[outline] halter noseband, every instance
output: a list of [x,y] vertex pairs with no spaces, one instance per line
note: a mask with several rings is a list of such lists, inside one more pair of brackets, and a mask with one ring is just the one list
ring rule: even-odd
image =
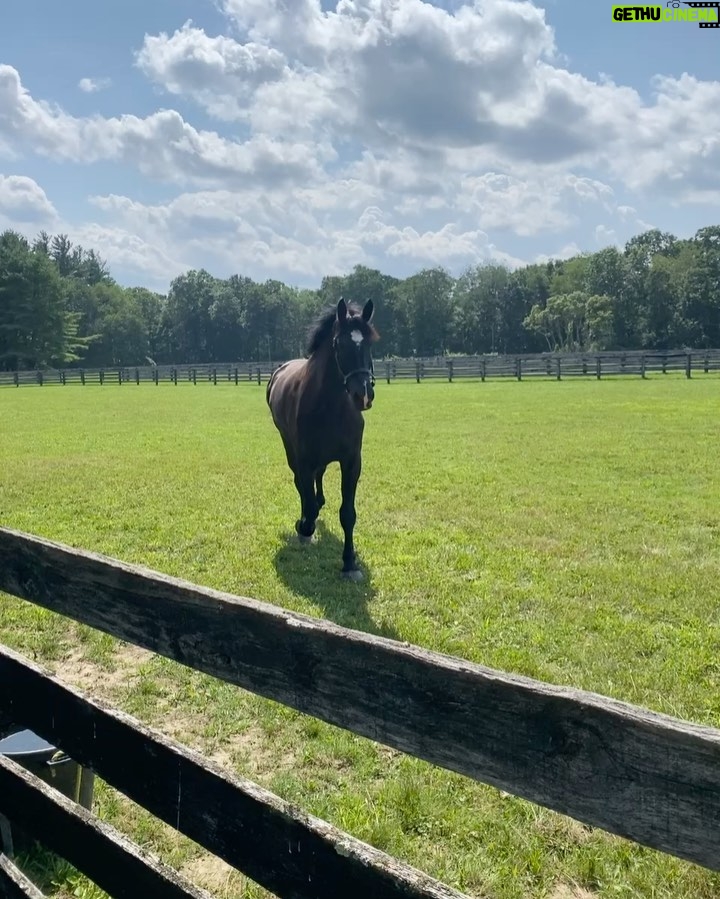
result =
[[353,370],[348,373],[344,373],[340,364],[337,353],[338,336],[333,337],[333,354],[340,374],[344,382],[345,389],[348,390],[348,380],[353,376],[359,374],[364,374],[370,376],[370,383],[373,389],[375,385],[374,370],[372,355],[370,357],[370,368],[358,368]]

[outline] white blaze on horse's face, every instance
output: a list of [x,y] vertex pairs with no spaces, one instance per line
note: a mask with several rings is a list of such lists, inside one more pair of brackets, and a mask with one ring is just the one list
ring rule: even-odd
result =
[[[350,336],[355,345],[359,348],[362,344],[364,339],[362,332],[359,330],[355,329],[350,332]],[[364,394],[362,398],[363,409],[369,409],[371,402],[368,393],[368,380],[364,379],[363,383],[364,389]]]

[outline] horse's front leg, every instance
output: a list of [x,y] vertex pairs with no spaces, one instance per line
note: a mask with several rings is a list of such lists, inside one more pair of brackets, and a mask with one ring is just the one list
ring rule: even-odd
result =
[[353,580],[362,580],[362,573],[358,566],[354,548],[353,533],[356,520],[355,501],[356,490],[361,471],[361,460],[359,455],[356,457],[341,463],[341,484],[342,502],[339,515],[344,534],[343,564],[342,575]]
[[315,524],[319,511],[315,493],[314,479],[312,470],[302,466],[295,474],[295,485],[299,493],[301,504],[301,517],[296,523],[295,527],[301,542],[309,542],[315,530]]
[[326,466],[323,466],[317,473],[315,479],[315,484],[316,500],[319,514],[320,509],[321,510],[325,503],[325,499],[323,489],[323,477],[326,470]]

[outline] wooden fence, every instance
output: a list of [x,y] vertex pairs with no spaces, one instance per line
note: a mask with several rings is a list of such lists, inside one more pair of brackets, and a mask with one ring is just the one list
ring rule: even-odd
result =
[[[251,599],[237,597],[12,530],[0,528],[0,589],[168,658],[444,768],[507,791],[610,832],[711,869],[720,870],[720,732],[589,693],[511,675],[411,645],[347,629]],[[163,820],[280,897],[372,899],[461,899],[462,894],[291,805],[252,782],[233,775],[122,712],[101,704],[9,649],[0,647],[0,711],[53,743]],[[62,855],[114,897],[207,897],[167,866],[145,856],[131,841],[9,760],[0,755],[0,811]],[[39,896],[7,859],[0,859],[0,896]]]
[[[720,373],[720,349],[702,350],[640,351],[589,353],[495,355],[417,358],[409,359],[382,359],[375,362],[376,378],[391,382],[397,380],[414,380],[419,383],[428,380],[485,379],[506,378],[512,379],[535,378],[556,379],[586,377],[599,379],[614,376],[635,376],[644,378],[651,374],[684,373],[688,379],[694,373]],[[0,372],[0,386],[11,387],[79,384],[84,385],[114,385],[152,383],[193,384],[204,383],[259,384],[266,383],[270,375],[281,362],[225,363],[194,365],[189,364],[91,369],[76,368],[29,371]]]

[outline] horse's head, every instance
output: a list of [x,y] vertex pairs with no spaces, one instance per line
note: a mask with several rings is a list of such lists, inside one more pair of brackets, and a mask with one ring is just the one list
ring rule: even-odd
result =
[[333,351],[340,374],[344,381],[345,387],[359,410],[363,411],[371,408],[374,397],[374,379],[371,346],[377,335],[371,324],[374,308],[372,300],[368,300],[360,313],[348,306],[342,297],[337,304],[337,313],[333,333]]

